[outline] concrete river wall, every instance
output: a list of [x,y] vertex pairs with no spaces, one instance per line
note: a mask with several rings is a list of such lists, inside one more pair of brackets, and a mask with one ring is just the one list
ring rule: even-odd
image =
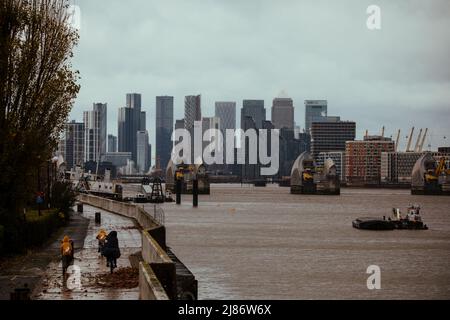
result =
[[184,292],[180,291],[180,276],[177,280],[177,269],[179,269],[179,260],[170,258],[167,251],[165,227],[157,221],[147,212],[136,204],[120,202],[91,195],[83,194],[78,197],[78,201],[96,207],[124,216],[134,219],[142,228],[142,253],[143,261],[140,262],[139,279],[140,299],[145,300],[172,300],[182,298],[185,296],[197,298],[197,282],[191,273],[191,275],[194,280],[190,279],[194,286],[193,292]]

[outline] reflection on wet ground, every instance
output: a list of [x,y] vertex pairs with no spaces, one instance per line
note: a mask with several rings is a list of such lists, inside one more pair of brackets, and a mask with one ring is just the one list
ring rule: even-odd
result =
[[[118,232],[119,245],[121,249],[121,258],[117,260],[118,268],[130,267],[129,255],[141,250],[141,232],[135,226],[133,220],[86,205],[84,205],[84,212],[82,215],[90,220],[86,238],[82,248],[76,249],[74,265],[68,271],[68,275],[63,282],[62,269],[60,261],[51,263],[45,272],[39,292],[36,295],[36,299],[64,300],[75,299],[112,300],[139,299],[139,288],[126,289],[110,288],[102,288],[95,284],[95,277],[109,272],[109,268],[106,267],[106,259],[98,253],[96,236],[100,229],[104,229],[108,232],[114,230]],[[101,212],[101,224],[95,224],[94,220],[95,212]],[[77,273],[80,274],[81,287],[77,281]]]

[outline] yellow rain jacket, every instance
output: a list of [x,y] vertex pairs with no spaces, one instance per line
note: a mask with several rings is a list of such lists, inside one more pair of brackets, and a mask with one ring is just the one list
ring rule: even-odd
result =
[[70,238],[67,236],[66,235],[63,239],[61,246],[61,254],[65,256],[68,256],[72,254],[72,246]]
[[105,230],[101,229],[97,236],[97,239],[101,241],[106,239],[107,234]]

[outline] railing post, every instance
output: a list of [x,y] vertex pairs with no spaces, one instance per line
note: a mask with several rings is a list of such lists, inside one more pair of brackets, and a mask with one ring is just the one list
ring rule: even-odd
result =
[[198,179],[194,179],[196,180],[193,180],[193,207],[198,207],[198,192],[199,194],[198,186]]

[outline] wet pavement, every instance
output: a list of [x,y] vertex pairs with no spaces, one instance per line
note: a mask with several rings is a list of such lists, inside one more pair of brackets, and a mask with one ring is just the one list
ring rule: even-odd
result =
[[44,245],[30,250],[26,254],[3,258],[0,263],[0,300],[10,300],[10,294],[14,289],[26,286],[32,291],[39,285],[41,278],[44,274],[50,262],[59,258],[59,251],[60,241],[65,233],[69,235],[73,240],[76,247],[82,247],[85,239],[89,220],[74,212],[68,224],[53,234]]
[[[84,211],[82,216],[89,219],[89,224],[86,237],[81,248],[76,246],[73,265],[68,269],[66,278],[63,282],[61,261],[54,261],[49,265],[44,273],[41,284],[34,292],[33,299],[58,300],[79,300],[83,299],[98,300],[135,300],[139,298],[139,288],[126,289],[122,288],[106,288],[99,285],[97,279],[101,276],[109,273],[109,268],[106,267],[106,258],[100,256],[98,252],[98,244],[96,237],[100,229],[104,229],[108,232],[114,230],[118,232],[118,238],[121,251],[121,256],[117,261],[117,269],[131,267],[129,256],[141,251],[141,232],[139,228],[132,219],[118,215],[86,205],[84,205]],[[101,224],[96,224],[94,220],[95,212],[101,212]]]

